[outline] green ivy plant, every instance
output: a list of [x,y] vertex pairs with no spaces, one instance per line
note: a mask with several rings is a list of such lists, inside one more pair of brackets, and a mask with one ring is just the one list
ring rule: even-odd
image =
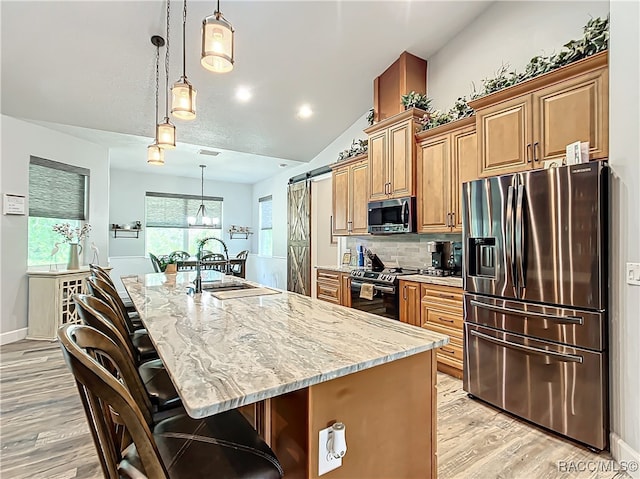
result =
[[372,108],[368,111],[366,119],[368,123],[369,126],[372,126],[374,123],[374,109]]
[[353,139],[350,148],[346,149],[339,153],[338,157],[338,161],[342,161],[358,155],[364,154],[368,152],[368,139],[364,139],[358,140]]
[[431,98],[428,98],[426,94],[423,95],[412,90],[410,93],[401,96],[401,101],[406,110],[412,108],[416,108],[424,110],[429,110],[431,102]]

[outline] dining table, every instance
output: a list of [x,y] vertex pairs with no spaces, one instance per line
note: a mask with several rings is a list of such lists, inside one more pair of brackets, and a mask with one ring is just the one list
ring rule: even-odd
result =
[[211,270],[202,270],[203,293],[193,293],[194,272],[162,273],[122,277],[122,281],[189,415],[198,419],[236,408],[251,418],[255,427],[278,456],[287,478],[318,478],[329,458],[320,453],[328,448],[326,439],[320,439],[332,424],[340,422],[346,427],[347,452],[340,460],[341,466],[330,473],[332,478],[341,479],[360,477],[405,479],[436,477],[436,349],[447,344],[449,337],[419,327],[290,292],[272,288]]

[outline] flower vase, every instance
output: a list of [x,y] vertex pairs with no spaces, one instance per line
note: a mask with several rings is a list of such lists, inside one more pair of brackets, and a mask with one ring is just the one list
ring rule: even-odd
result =
[[70,243],[69,258],[67,266],[67,270],[75,270],[79,269],[79,256],[82,252],[82,248],[79,244],[75,243]]

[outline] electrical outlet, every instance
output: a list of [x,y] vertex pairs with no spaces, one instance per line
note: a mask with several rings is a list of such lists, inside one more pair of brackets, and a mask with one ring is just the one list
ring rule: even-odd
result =
[[633,285],[640,285],[640,263],[627,263],[627,283]]
[[330,427],[319,431],[318,475],[323,475],[330,471],[342,466],[342,458],[337,459],[328,451],[327,446],[329,436],[329,432],[333,429]]

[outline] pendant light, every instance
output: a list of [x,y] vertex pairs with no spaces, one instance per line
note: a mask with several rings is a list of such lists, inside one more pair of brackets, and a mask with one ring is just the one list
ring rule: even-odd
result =
[[[155,35],[151,37],[151,42],[156,48],[156,80],[155,87],[156,85],[155,94],[155,123],[157,126],[158,120],[158,108],[159,86],[159,51],[161,46],[164,46],[165,42],[162,37]],[[147,164],[160,166],[164,165],[164,151],[159,147],[158,142],[157,131],[154,143],[148,146],[147,155]]]
[[234,58],[234,31],[232,26],[224,17],[220,11],[220,2],[217,0],[217,7],[213,15],[205,17],[202,23],[202,43],[201,64],[206,69],[218,73],[225,73],[233,70]]
[[206,209],[204,202],[204,170],[206,167],[206,165],[198,165],[201,169],[201,203],[196,213],[195,217],[191,216],[187,218],[188,225],[191,227],[211,227],[213,223],[211,218],[207,216]]
[[167,8],[166,43],[165,68],[165,81],[166,87],[165,91],[166,95],[165,104],[165,117],[162,123],[158,123],[156,130],[156,138],[160,147],[166,149],[172,149],[176,147],[176,133],[175,126],[170,122],[169,117],[169,54],[170,48],[169,36],[170,14],[170,0],[167,0]]
[[186,29],[187,1],[184,0],[183,9],[182,40],[183,52],[183,72],[181,78],[172,86],[172,105],[171,112],[174,117],[183,120],[193,120],[196,116],[196,91],[187,79],[186,72]]

